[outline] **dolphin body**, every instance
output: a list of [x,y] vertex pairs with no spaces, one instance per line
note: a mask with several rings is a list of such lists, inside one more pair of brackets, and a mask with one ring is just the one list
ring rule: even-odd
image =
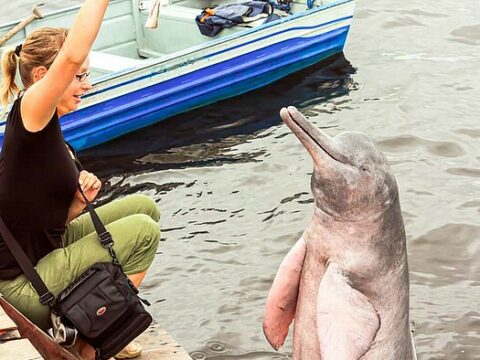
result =
[[312,220],[300,239],[286,256],[279,268],[267,300],[263,326],[264,334],[274,349],[278,349],[284,342],[291,322],[295,318],[293,340],[293,360],[416,360],[409,324],[409,280],[406,247],[406,236],[399,201],[397,184],[384,156],[368,137],[360,133],[348,132],[332,138],[314,126],[294,107],[281,109],[280,116],[302,143],[313,159],[314,169],[311,179],[311,188],[314,198],[314,212]]

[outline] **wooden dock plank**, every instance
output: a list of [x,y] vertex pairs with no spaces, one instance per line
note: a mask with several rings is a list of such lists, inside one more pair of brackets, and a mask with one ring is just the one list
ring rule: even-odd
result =
[[7,341],[14,340],[22,338],[18,330],[12,330],[6,331],[0,330],[0,344],[3,342]]
[[1,306],[0,307],[0,343],[6,341],[18,339],[22,338],[21,337],[17,329],[17,326],[5,312]]
[[143,348],[142,355],[137,359],[142,360],[192,360],[188,353],[169,335],[167,331],[162,329],[157,324],[153,324],[146,332],[139,336],[136,341],[140,342]]
[[5,331],[13,330],[17,329],[17,327],[15,323],[11,319],[5,312],[1,306],[0,307],[0,332]]
[[[18,328],[19,333],[31,343],[46,360],[79,360],[69,352],[53,341],[53,339],[35,325],[14,307],[5,299],[0,295],[0,305],[8,316],[14,321]],[[3,348],[11,342],[14,343],[17,341],[10,341],[1,344],[1,354],[3,354]],[[9,358],[5,357],[5,359],[11,359]],[[12,359],[16,359],[14,356]]]
[[28,339],[20,339],[18,340],[10,341],[0,344],[0,359],[3,360],[11,359],[20,360],[25,360],[44,359],[38,352]]
[[[45,352],[46,359],[71,359],[74,357],[70,354],[65,354],[65,350],[54,344],[52,340],[9,304],[0,296],[0,360],[23,360],[44,359],[28,339],[19,339],[20,335],[17,330],[17,325],[4,310],[9,311],[21,325],[21,332],[26,337],[32,337],[32,340],[38,348]],[[143,360],[192,360],[188,353],[163,329],[158,324],[154,324],[136,340],[142,344],[143,350],[142,355],[136,359]]]

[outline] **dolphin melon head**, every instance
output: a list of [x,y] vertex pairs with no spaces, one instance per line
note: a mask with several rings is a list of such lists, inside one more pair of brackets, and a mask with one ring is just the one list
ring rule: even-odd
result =
[[281,110],[280,115],[282,119],[297,137],[312,157],[314,165],[314,169],[311,179],[311,188],[316,207],[323,212],[341,221],[360,221],[378,216],[398,200],[398,191],[396,182],[384,155],[368,137],[363,134],[355,132],[348,132],[331,137],[313,125],[294,107],[288,107]]

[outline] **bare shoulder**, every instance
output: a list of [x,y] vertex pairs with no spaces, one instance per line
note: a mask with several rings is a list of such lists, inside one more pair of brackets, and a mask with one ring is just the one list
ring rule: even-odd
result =
[[20,113],[23,125],[26,130],[30,132],[38,132],[44,129],[52,118],[56,110],[55,106],[52,107],[41,95],[41,86],[42,80],[34,84],[24,92],[20,106]]

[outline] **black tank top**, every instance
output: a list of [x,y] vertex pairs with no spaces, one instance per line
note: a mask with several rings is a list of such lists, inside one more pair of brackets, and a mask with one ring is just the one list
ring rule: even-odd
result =
[[[25,129],[21,117],[20,110],[21,98],[16,100],[8,116],[5,131],[4,139],[0,156],[0,214],[8,227],[34,265],[44,256],[55,249],[61,247],[61,237],[64,232],[69,208],[78,184],[79,173],[76,165],[68,151],[60,126],[58,117],[56,113],[42,131],[32,133]],[[0,238],[0,279],[11,279],[21,275],[22,271],[1,237]]]

